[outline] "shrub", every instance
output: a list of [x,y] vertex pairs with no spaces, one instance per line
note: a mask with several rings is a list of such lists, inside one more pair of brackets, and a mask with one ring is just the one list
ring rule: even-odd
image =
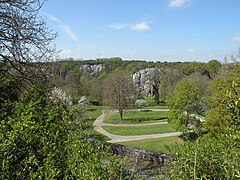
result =
[[[79,139],[84,135],[81,129],[81,117],[77,108],[72,108],[63,103],[59,100],[49,98],[50,94],[50,88],[42,84],[29,89],[24,93],[14,107],[14,114],[10,115],[1,121],[0,128],[0,152],[1,166],[0,171],[2,179],[88,179],[108,179],[111,177],[121,177],[121,165],[116,157],[109,157],[106,151],[100,147],[96,148],[84,141]],[[107,163],[103,163],[103,159],[107,159]]]
[[194,143],[190,142],[186,142],[178,147],[176,153],[174,157],[174,162],[167,164],[166,168],[167,170],[166,176],[170,179],[236,179],[240,177],[240,153],[238,148],[239,146],[239,141],[237,146],[236,142],[228,136],[219,134],[219,135],[214,137],[209,135],[206,135],[200,138]]

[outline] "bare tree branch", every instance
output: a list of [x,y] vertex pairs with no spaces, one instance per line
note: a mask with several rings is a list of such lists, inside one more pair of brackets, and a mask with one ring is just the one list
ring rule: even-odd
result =
[[51,44],[57,35],[47,28],[45,23],[42,18],[38,16],[38,13],[43,4],[44,4],[45,0],[0,0],[0,63],[2,64],[0,67],[0,73],[15,73],[11,75],[21,76],[22,78],[31,79],[37,78],[39,71],[36,69],[44,69],[29,66],[35,64],[31,62],[44,61],[50,61],[54,57],[55,49]]

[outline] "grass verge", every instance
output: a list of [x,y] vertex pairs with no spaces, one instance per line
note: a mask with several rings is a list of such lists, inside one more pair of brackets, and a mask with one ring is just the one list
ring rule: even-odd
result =
[[169,109],[169,107],[167,106],[148,106],[146,107],[142,108],[144,109]]
[[103,126],[103,129],[112,134],[127,136],[136,135],[140,135],[157,134],[161,134],[166,133],[175,132],[175,131],[171,126],[170,124],[164,124],[158,125],[159,124],[155,125],[139,126],[124,126],[120,127],[110,126]]
[[134,141],[124,142],[118,143],[120,144],[136,148],[146,150],[157,152],[159,153],[174,154],[176,149],[177,145],[183,143],[182,139],[176,136],[174,136],[170,137],[156,138],[150,139]]
[[166,120],[168,116],[168,112],[166,111],[157,111],[145,110],[141,110],[143,111],[126,112],[123,117],[124,120],[122,121],[121,122],[120,117],[118,113],[116,113],[106,116],[105,120],[103,121],[106,123],[119,124],[123,123],[132,124],[149,123],[156,122],[160,120],[162,120],[166,121]]
[[96,131],[92,128],[92,126],[97,117],[99,117],[102,113],[102,111],[103,107],[101,106],[88,106],[86,116],[86,120],[84,124],[84,126],[83,128],[88,137],[93,138],[104,141],[107,141],[111,139],[106,136]]

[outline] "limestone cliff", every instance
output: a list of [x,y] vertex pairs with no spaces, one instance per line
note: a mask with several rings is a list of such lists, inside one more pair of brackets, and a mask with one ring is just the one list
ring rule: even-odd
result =
[[92,64],[94,65],[88,64],[84,64],[86,65],[82,65],[80,68],[81,72],[82,70],[84,74],[88,74],[92,75],[97,73],[103,70],[104,68],[103,64]]
[[159,69],[155,67],[156,68],[147,68],[139,71],[133,74],[132,77],[133,83],[136,88],[137,92],[139,93],[143,93],[144,96],[148,97],[152,97],[154,94],[153,85],[152,87],[153,81],[153,79],[157,72],[159,72]]

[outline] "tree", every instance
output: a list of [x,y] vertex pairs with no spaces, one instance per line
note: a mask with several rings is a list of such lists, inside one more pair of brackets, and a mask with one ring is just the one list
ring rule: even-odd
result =
[[160,103],[160,87],[162,79],[162,71],[160,69],[156,68],[155,67],[151,75],[150,76],[150,80],[153,88],[153,92],[154,98],[156,105],[159,105]]
[[207,64],[207,74],[210,79],[212,79],[219,73],[222,66],[222,64],[217,60],[210,60]]
[[170,114],[169,121],[171,123],[178,129],[183,131],[187,129],[189,125],[191,125],[198,126],[199,122],[200,121],[195,118],[195,115],[199,115],[202,113],[201,104],[201,97],[199,91],[199,90],[195,84],[191,81],[187,79],[180,81],[176,86],[173,92],[169,94],[167,101],[170,110]]
[[47,73],[44,72],[48,69],[44,65],[44,63],[35,63],[38,61],[46,61],[53,58],[54,49],[51,45],[51,42],[55,39],[56,35],[46,28],[45,22],[37,15],[45,0],[27,0],[23,1],[19,0],[2,0],[0,3],[0,66],[1,90],[0,96],[1,102],[1,111],[5,112],[5,116],[9,115],[13,104],[17,101],[19,95],[25,87],[39,80],[46,80]]
[[177,69],[166,67],[167,68],[162,69],[164,68],[161,69],[162,75],[160,87],[160,97],[161,101],[166,101],[167,97],[168,94],[173,91],[177,83],[183,78],[183,74]]
[[90,85],[89,94],[90,102],[95,105],[101,105],[102,103],[103,94],[102,91],[103,91],[102,88],[102,80],[98,78],[95,78],[95,77],[90,80]]
[[[187,142],[177,147],[176,152],[173,157],[174,161],[173,162],[165,163],[164,168],[167,171],[163,171],[167,179],[240,179],[240,173],[239,171],[240,167],[240,161],[239,150],[232,139],[224,135],[212,136],[209,134],[199,138],[196,142]],[[238,143],[239,146],[239,140]]]
[[240,103],[239,99],[240,93],[240,67],[239,65],[235,65],[235,69],[232,71],[228,77],[219,77],[213,81],[210,91],[211,89],[210,105],[211,103],[211,110],[207,112],[207,115],[205,119],[205,127],[210,131],[216,133],[229,133],[231,129],[232,130],[238,130],[239,132],[240,118]]
[[[97,179],[100,177],[104,179],[108,179],[113,176],[114,180],[121,175],[121,166],[116,157],[109,157],[107,151],[100,147],[96,148],[89,143],[80,138],[85,135],[81,128],[82,120],[79,112],[79,108],[73,108],[67,105],[51,93],[51,87],[46,86],[46,84],[38,84],[28,89],[19,99],[20,99],[14,106],[14,113],[6,118],[1,120],[0,129],[0,171],[2,179],[89,179]],[[103,164],[102,162],[103,159],[108,159],[109,163]]]
[[[54,49],[51,45],[51,42],[55,39],[56,35],[52,31],[47,29],[45,23],[38,15],[38,13],[44,2],[44,0],[27,0],[23,1],[19,0],[4,0],[0,2],[0,67],[0,73],[22,79],[26,81],[33,81],[39,76],[37,74],[47,69],[37,64],[37,66],[33,67],[34,63],[29,62],[46,61],[52,59],[54,51]],[[44,73],[41,73],[40,78],[42,78]]]
[[125,109],[131,105],[134,101],[134,87],[131,79],[130,76],[125,75],[123,71],[115,71],[105,79],[104,84],[103,97],[105,105],[118,109],[120,115],[120,119],[123,120],[123,115],[124,109]]
[[186,142],[178,147],[174,156],[174,162],[165,165],[167,172],[164,172],[168,179],[240,179],[240,155],[239,151],[240,143],[240,98],[239,100],[240,92],[240,67],[237,63],[234,70],[226,76],[217,77],[214,81],[211,86],[210,102],[211,108],[207,113],[204,124],[205,128],[210,132],[206,135],[203,135],[194,142]]
[[[51,48],[50,43],[57,36],[45,27],[45,23],[38,15],[38,11],[42,7],[44,0],[1,0],[0,5],[0,109],[0,173],[2,179],[111,179],[109,178],[117,179],[120,175],[121,169],[119,161],[114,157],[109,157],[107,151],[101,147],[95,147],[80,138],[84,135],[81,129],[81,112],[79,112],[79,107],[72,107],[67,105],[58,98],[52,94],[52,86],[49,82],[49,76],[45,76],[41,72],[47,69],[41,65],[46,63],[36,63],[36,61],[45,61],[49,60],[53,57],[54,49]],[[26,82],[31,85],[21,89],[22,85]],[[104,163],[106,159],[110,162]]]

